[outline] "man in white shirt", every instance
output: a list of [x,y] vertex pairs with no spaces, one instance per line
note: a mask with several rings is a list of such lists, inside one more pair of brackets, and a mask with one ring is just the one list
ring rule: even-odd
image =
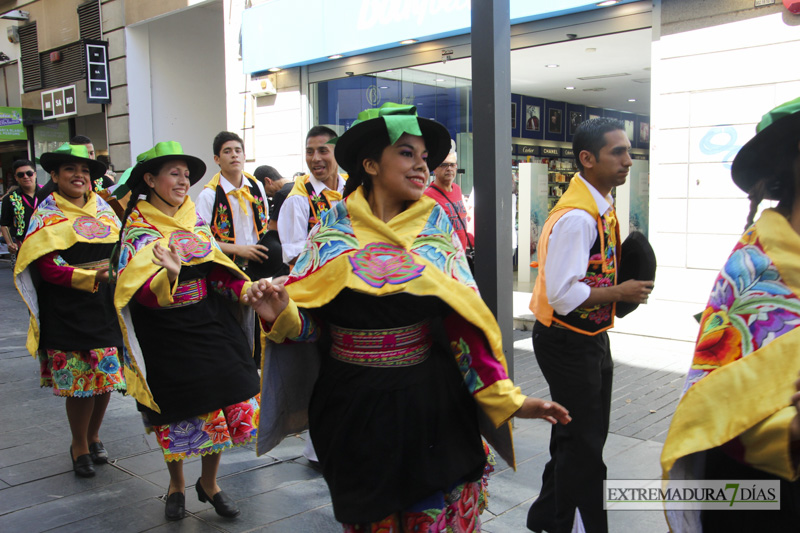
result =
[[220,172],[216,174],[200,193],[197,199],[196,208],[198,216],[208,223],[223,252],[234,260],[245,272],[249,261],[261,263],[267,259],[268,248],[257,243],[267,231],[267,211],[266,194],[261,183],[243,170],[245,155],[243,141],[236,133],[223,131],[216,136],[213,143],[214,159],[220,168]]
[[322,126],[315,126],[309,130],[306,139],[306,163],[310,173],[295,179],[295,186],[282,205],[278,218],[278,231],[281,242],[284,263],[293,264],[302,251],[309,231],[318,222],[321,215],[341,200],[346,178],[338,173],[338,165],[334,157],[334,146],[328,142],[337,136],[332,129]]
[[609,425],[613,365],[607,332],[613,325],[616,302],[646,303],[653,282],[632,280],[617,284],[616,274],[619,251],[619,231],[610,190],[625,183],[631,165],[630,144],[621,121],[602,118],[582,122],[574,136],[573,147],[580,173],[572,179],[568,189],[548,217],[538,243],[539,271],[531,302],[536,321],[533,330],[533,345],[536,357],[550,388],[551,397],[569,410],[572,420],[570,424],[553,426],[550,443],[551,458],[545,467],[541,493],[528,512],[527,527],[533,531],[569,532],[576,522],[581,522],[587,533],[606,533],[608,529],[603,503],[603,480],[607,477],[602,455]]

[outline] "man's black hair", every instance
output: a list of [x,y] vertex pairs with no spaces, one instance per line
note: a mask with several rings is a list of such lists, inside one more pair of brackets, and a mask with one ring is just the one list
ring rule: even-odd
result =
[[32,168],[36,173],[36,168],[34,163],[32,161],[24,159],[20,159],[13,162],[12,167],[12,173],[16,173],[17,169],[22,168],[20,167],[28,166]]
[[279,172],[273,167],[266,165],[261,165],[254,170],[253,176],[257,179],[263,183],[265,177],[273,181],[279,181],[283,179]]
[[219,156],[222,146],[227,142],[231,141],[235,141],[239,142],[244,152],[244,143],[242,139],[235,133],[227,131],[222,131],[216,135],[213,141],[213,152],[215,156]]
[[584,168],[580,160],[579,154],[583,151],[588,151],[594,155],[596,159],[599,158],[600,150],[606,145],[605,134],[612,131],[620,130],[624,131],[624,125],[622,121],[610,118],[596,118],[582,122],[577,129],[573,138],[573,150],[579,170],[583,172]]
[[306,138],[306,143],[309,138],[320,136],[324,135],[329,137],[329,140],[338,136],[336,132],[330,128],[324,126],[318,125],[311,128],[308,132]]
[[70,139],[69,144],[74,145],[81,145],[92,144],[92,143],[91,139],[86,136],[80,135],[75,135]]

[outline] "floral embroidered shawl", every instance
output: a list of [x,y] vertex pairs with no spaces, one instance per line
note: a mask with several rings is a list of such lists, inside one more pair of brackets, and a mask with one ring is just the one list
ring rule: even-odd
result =
[[[702,475],[702,452],[739,438],[745,451],[744,460],[751,464],[758,455],[758,468],[783,477],[796,477],[786,442],[774,439],[756,452],[750,434],[759,432],[769,418],[793,416],[789,404],[800,363],[800,237],[779,212],[769,209],[742,236],[716,280],[707,306],[701,317],[699,334],[691,367],[687,375],[682,398],[674,414],[661,459],[664,479],[695,479]],[[670,514],[670,526],[676,531],[691,530],[698,518],[686,513]]]
[[39,315],[38,298],[30,267],[38,259],[54,251],[65,250],[77,243],[112,243],[118,240],[120,223],[113,210],[103,199],[93,192],[89,192],[85,205],[80,208],[71,203],[56,191],[39,203],[30,220],[26,236],[19,253],[15,267],[15,283],[30,312],[30,321],[26,348],[35,358],[39,342]]
[[[164,247],[175,246],[184,265],[197,265],[211,261],[225,267],[242,279],[250,279],[221,250],[212,236],[208,225],[196,216],[195,205],[187,196],[174,217],[165,214],[144,200],[139,201],[129,216],[122,234],[117,272],[117,282],[114,301],[126,346],[123,363],[129,393],[140,403],[155,411],[160,412],[146,383],[146,368],[128,306],[129,302],[144,283],[162,268],[153,263],[153,249],[158,242]],[[252,338],[252,315],[242,327],[248,331],[248,338]]]
[[[304,251],[300,255],[286,284],[293,305],[305,309],[318,308],[330,302],[345,288],[378,296],[400,293],[437,296],[456,312],[445,321],[445,327],[451,335],[452,348],[465,380],[487,419],[482,425],[484,435],[506,461],[514,466],[509,419],[525,398],[509,379],[497,322],[479,295],[462,247],[445,211],[431,198],[424,196],[386,224],[374,216],[360,187],[344,200],[327,211],[309,235]],[[274,322],[269,338],[275,342],[297,339],[304,327],[287,326],[281,317],[298,316],[285,312]],[[266,452],[259,437],[258,453]],[[264,369],[265,388],[269,369]]]

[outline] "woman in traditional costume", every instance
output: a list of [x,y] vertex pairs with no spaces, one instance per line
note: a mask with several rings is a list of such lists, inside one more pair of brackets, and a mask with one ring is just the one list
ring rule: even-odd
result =
[[[513,416],[568,422],[567,411],[558,404],[524,396],[508,378],[498,325],[477,291],[461,244],[443,208],[423,194],[432,168],[436,168],[450,151],[450,135],[441,124],[417,116],[414,106],[389,104],[362,112],[353,126],[336,141],[335,153],[338,164],[349,172],[345,200],[326,212],[312,232],[285,286],[260,279],[247,294],[274,342],[320,340],[323,356],[309,409],[310,431],[332,499],[334,514],[347,531],[479,531],[479,515],[486,504],[481,478],[488,463],[479,426],[479,412],[489,440],[509,463],[514,464],[508,420]],[[271,377],[279,365],[292,361],[292,353],[281,361],[279,346],[272,346],[264,370],[264,396],[277,381]],[[262,416],[264,435],[259,435],[259,454],[279,439],[269,439],[269,432],[279,426],[291,431],[291,423]]]
[[[780,511],[751,509],[739,512],[709,510],[687,511],[665,509],[671,531],[742,531],[797,532],[800,528],[800,483],[797,476],[800,447],[800,421],[796,407],[790,402],[800,363],[800,195],[800,97],[773,109],[763,117],[756,129],[758,134],[741,149],[731,166],[734,183],[750,195],[751,207],[746,229],[715,282],[707,307],[700,318],[700,330],[692,364],[661,455],[664,480],[780,480]],[[778,200],[778,207],[765,210],[753,225],[753,219],[762,199]]]
[[118,268],[115,303],[130,357],[124,360],[126,379],[147,427],[155,432],[171,477],[164,514],[169,521],[185,517],[183,460],[201,455],[202,473],[195,486],[200,502],[210,501],[220,516],[233,517],[240,514],[235,502],[219,489],[216,478],[222,450],[247,443],[255,435],[259,405],[259,375],[253,359],[252,311],[238,303],[250,281],[220,249],[206,224],[196,216],[195,205],[187,194],[190,186],[200,179],[207,168],[201,159],[185,154],[178,142],[162,142],[139,156],[127,182],[133,194],[124,215],[117,259],[112,261]]
[[119,234],[119,221],[110,206],[91,190],[91,181],[104,175],[106,168],[101,162],[90,159],[86,147],[64,144],[55,151],[42,154],[40,164],[52,177],[55,191],[40,201],[30,220],[25,245],[21,247],[15,269],[15,283],[31,314],[27,343],[28,352],[39,358],[42,386],[52,386],[54,395],[66,397],[66,410],[72,436],[70,453],[74,474],[83,477],[95,476],[94,465],[108,462],[108,454],[99,437],[99,431],[113,390],[124,392],[125,385],[117,347],[123,344],[117,319],[113,319],[112,293],[108,284],[109,257]]

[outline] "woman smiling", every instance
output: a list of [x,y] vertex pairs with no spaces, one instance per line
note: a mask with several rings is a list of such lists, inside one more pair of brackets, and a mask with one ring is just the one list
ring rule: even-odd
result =
[[107,463],[108,455],[99,437],[99,431],[112,390],[126,390],[117,349],[123,343],[118,324],[114,319],[108,271],[109,257],[118,236],[119,222],[110,206],[91,191],[91,180],[105,174],[105,165],[89,158],[86,147],[66,144],[56,150],[42,155],[40,164],[52,177],[56,190],[41,201],[31,217],[25,242],[21,248],[15,270],[15,281],[31,313],[27,346],[31,354],[40,358],[42,386],[52,386],[55,395],[66,397],[66,411],[72,435],[70,452],[73,469],[76,475],[87,478],[95,475],[94,464]]
[[[275,343],[319,340],[324,354],[308,412],[310,431],[332,499],[334,514],[346,531],[480,531],[480,513],[486,505],[483,475],[488,465],[480,430],[510,464],[514,463],[508,420],[514,416],[569,422],[569,416],[561,405],[523,396],[508,378],[497,323],[479,296],[462,247],[443,209],[423,194],[431,169],[439,165],[450,150],[450,135],[441,124],[417,116],[414,106],[386,104],[379,109],[368,109],[336,142],[335,159],[350,175],[345,188],[346,198],[320,218],[285,285],[260,279],[246,294]],[[262,454],[279,439],[273,428],[290,427],[265,414],[258,450]],[[291,364],[293,353],[282,361],[282,351],[292,347],[272,346],[269,365]],[[280,368],[264,368],[264,395],[270,392],[270,377]]]
[[201,455],[202,472],[194,487],[201,502],[209,501],[220,516],[235,517],[240,513],[237,505],[216,484],[221,451],[247,443],[256,433],[259,404],[259,379],[250,342],[254,320],[250,310],[237,302],[250,284],[246,276],[221,252],[207,225],[196,215],[194,202],[187,196],[190,186],[200,180],[207,166],[198,158],[185,154],[178,142],[162,142],[139,156],[128,180],[133,195],[124,215],[117,256],[111,261],[118,269],[115,303],[130,356],[125,362],[125,373],[148,430],[153,430],[163,451],[170,477],[165,513],[167,520],[178,520],[185,516],[183,459]]

